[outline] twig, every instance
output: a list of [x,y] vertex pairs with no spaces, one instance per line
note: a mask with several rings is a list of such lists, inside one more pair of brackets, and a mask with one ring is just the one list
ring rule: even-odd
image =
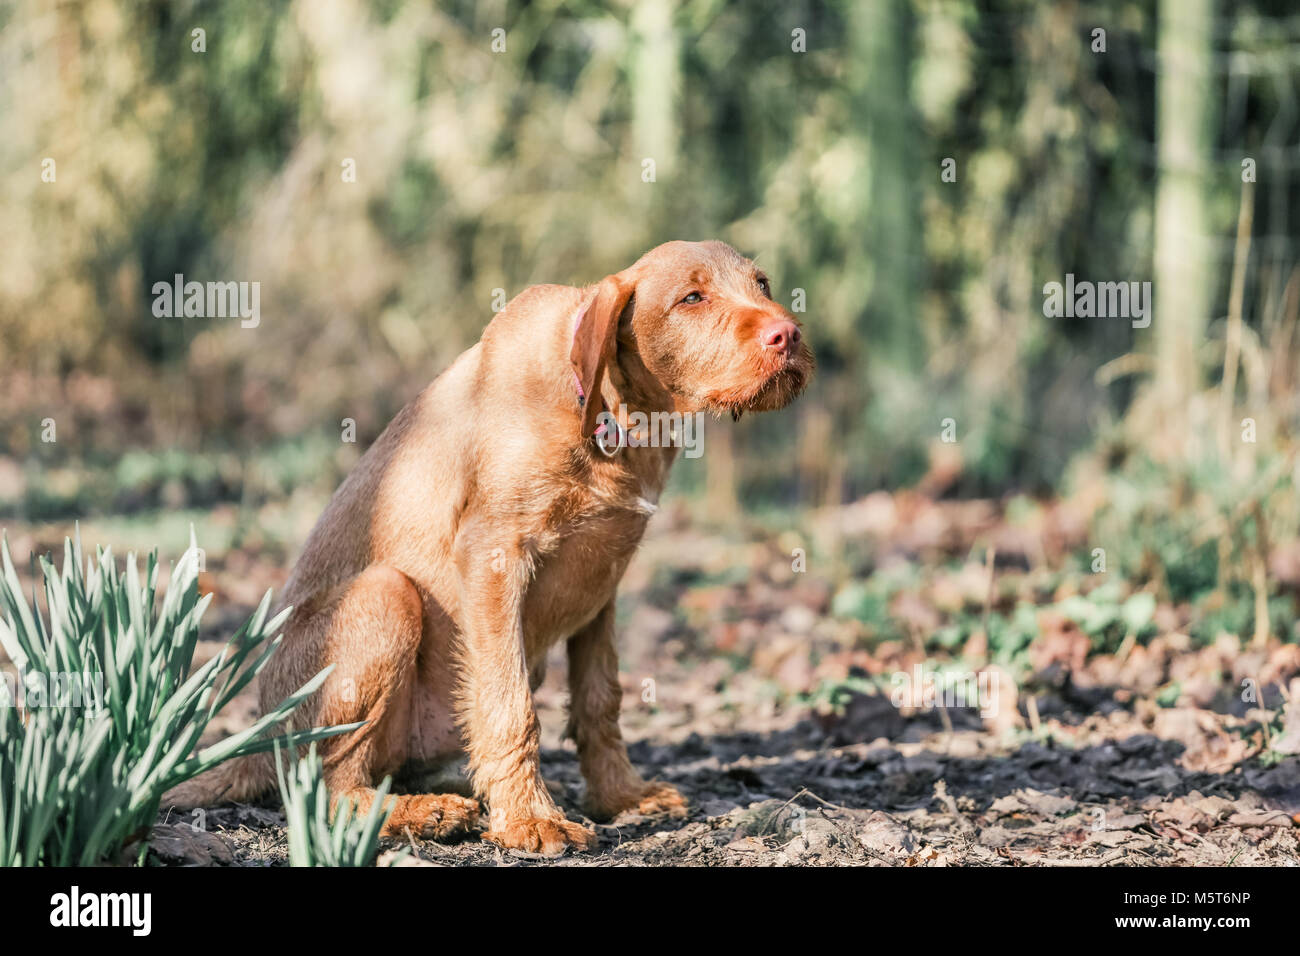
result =
[[1254,183],[1243,182],[1229,297],[1229,308],[1221,398],[1221,426],[1220,439],[1225,462],[1232,459],[1231,431],[1242,330],[1242,308],[1247,260],[1250,250],[1254,200]]
[[988,622],[994,595],[996,547],[990,544],[986,553],[986,563],[987,585],[981,625],[985,638],[987,649],[988,636]]
[[1076,859],[1046,858],[1036,861],[1037,865],[1053,867],[1060,866],[1097,867],[1106,866],[1119,860],[1126,856],[1126,851],[1118,848],[1100,857]]
[[1255,624],[1252,645],[1255,649],[1262,649],[1267,646],[1270,635],[1270,624],[1268,608],[1267,579],[1267,563],[1269,548],[1267,526],[1263,511],[1257,499],[1252,510],[1256,528],[1255,553],[1253,557],[1252,582],[1255,600]]
[[1029,695],[1026,701],[1028,714],[1030,722],[1031,732],[1035,737],[1039,736],[1041,729],[1041,724],[1036,695]]

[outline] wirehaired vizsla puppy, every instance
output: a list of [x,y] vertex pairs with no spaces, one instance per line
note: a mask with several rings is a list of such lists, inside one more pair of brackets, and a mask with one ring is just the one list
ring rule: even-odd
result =
[[[592,846],[596,835],[565,817],[549,793],[539,770],[539,725],[532,699],[550,646],[566,641],[571,695],[569,734],[575,739],[592,816],[607,818],[626,810],[683,815],[686,802],[670,784],[645,781],[629,762],[618,724],[621,697],[613,632],[616,589],[658,500],[677,450],[627,432],[627,414],[763,411],[784,407],[804,389],[814,364],[794,316],[772,300],[767,277],[723,242],[677,242],[657,246],[629,268],[588,287],[530,286],[493,319],[480,340],[398,414],[340,487],[310,535],[283,598],[295,608],[260,684],[263,707],[276,703],[330,663],[336,668],[295,720],[300,727],[365,721],[364,727],[321,743],[330,792],[368,807],[379,779],[405,765],[431,765],[467,754],[474,790],[490,810],[485,838],[505,847],[550,854]],[[455,794],[396,795],[388,832],[444,837],[475,825],[480,803]],[[273,764],[265,755],[232,762],[169,793],[163,805],[184,806],[252,797],[274,786]]]

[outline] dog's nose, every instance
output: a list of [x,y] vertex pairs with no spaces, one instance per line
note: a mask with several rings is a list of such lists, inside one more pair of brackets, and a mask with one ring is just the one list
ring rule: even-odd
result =
[[762,329],[760,336],[764,348],[778,350],[788,355],[792,353],[799,342],[801,337],[799,329],[792,321],[782,320],[767,326]]

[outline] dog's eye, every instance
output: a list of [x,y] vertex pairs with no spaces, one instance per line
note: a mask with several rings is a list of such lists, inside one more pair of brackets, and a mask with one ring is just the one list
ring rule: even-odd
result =
[[681,300],[681,304],[694,304],[703,301],[703,296],[698,292],[691,292]]
[[760,277],[757,281],[763,293],[767,298],[771,299],[772,295],[769,280],[765,277]]

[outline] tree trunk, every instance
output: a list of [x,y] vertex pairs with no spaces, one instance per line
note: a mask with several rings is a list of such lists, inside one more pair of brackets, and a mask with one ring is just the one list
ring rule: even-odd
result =
[[1154,324],[1156,359],[1156,404],[1168,411],[1183,409],[1203,384],[1196,357],[1210,318],[1213,274],[1207,197],[1214,126],[1212,36],[1213,0],[1160,0],[1159,12],[1158,133],[1159,180],[1156,200],[1155,297]]

